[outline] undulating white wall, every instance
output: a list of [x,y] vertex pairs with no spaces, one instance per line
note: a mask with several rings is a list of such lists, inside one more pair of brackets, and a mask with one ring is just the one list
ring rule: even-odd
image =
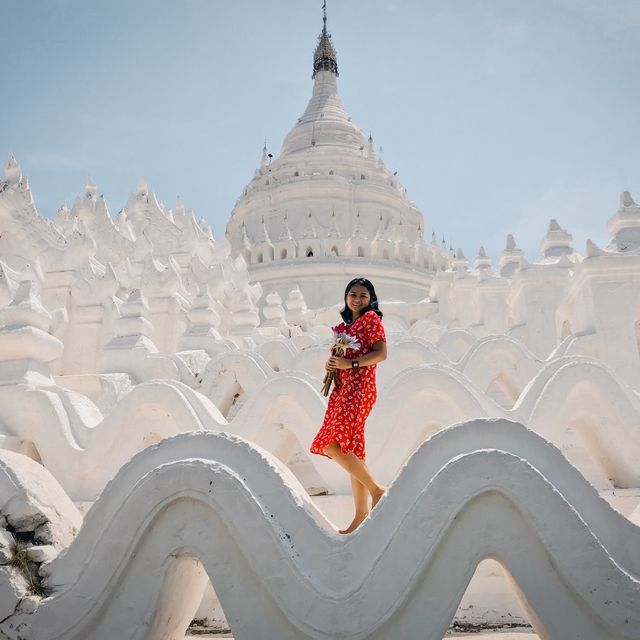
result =
[[[530,265],[510,237],[497,272],[481,250],[472,268],[461,252],[433,276],[429,297],[421,301],[382,301],[390,358],[378,368],[379,399],[367,424],[367,456],[376,476],[393,487],[372,519],[351,540],[336,537],[334,527],[349,519],[349,482],[333,462],[307,453],[327,403],[319,392],[331,326],[336,321],[339,299],[310,306],[293,278],[281,294],[253,282],[243,257],[233,258],[227,240],[218,240],[179,203],[168,211],[142,182],[114,221],[92,181],[70,211],[63,208],[52,222],[40,217],[20,167],[11,155],[0,190],[0,458],[5,475],[0,494],[0,589],[5,603],[3,633],[29,632],[34,637],[105,637],[129,628],[133,637],[173,637],[195,614],[209,578],[236,637],[257,637],[221,574],[229,573],[279,637],[385,637],[391,624],[410,636],[420,624],[436,639],[453,617],[474,623],[530,620],[543,638],[635,638],[620,616],[635,605],[637,569],[629,557],[637,547],[635,528],[622,516],[636,517],[640,496],[639,329],[640,251],[629,231],[640,219],[640,210],[627,193],[609,225],[614,240],[604,251],[590,243],[583,257],[570,248],[570,235],[553,220],[541,246],[543,257]],[[413,530],[417,536],[395,560],[419,568],[415,584],[392,584],[409,599],[398,601],[374,577],[385,563],[362,558],[330,577],[318,563],[324,552],[343,557],[398,545]],[[606,585],[621,578],[607,561],[629,572],[608,604],[584,590],[588,579]],[[212,476],[244,507],[229,516],[224,488],[211,503],[201,478]],[[334,594],[350,594],[348,607],[325,628],[319,621]],[[554,517],[577,535],[573,556],[552,535]],[[433,588],[440,565],[456,557],[444,600]],[[554,616],[550,593],[577,615],[573,632]],[[268,494],[287,506],[271,510],[274,522],[256,516]],[[234,539],[242,527],[266,540],[259,549]],[[596,492],[619,511],[583,504],[580,495]],[[305,621],[291,607],[311,607],[293,592],[319,598]],[[366,608],[380,598],[390,605],[386,622]],[[544,571],[531,563],[559,554],[564,564]],[[427,598],[436,613],[425,622],[414,604]],[[294,562],[286,533],[307,549]],[[126,617],[144,611],[149,635]],[[194,442],[208,452],[200,461],[187,460]],[[531,545],[533,561],[524,562],[517,540]],[[138,583],[137,570],[156,576],[155,586]],[[351,629],[347,614],[369,620],[360,630]],[[469,537],[469,526],[484,530],[482,542]],[[603,541],[603,521],[612,527],[611,544]],[[542,461],[547,454],[560,465],[557,473]],[[131,532],[116,542],[112,526]],[[283,586],[270,585],[266,575],[281,576]],[[174,500],[167,492],[170,483],[181,488]],[[446,427],[465,420],[470,424],[455,431]],[[206,544],[214,530],[220,547]],[[362,263],[385,265],[368,254]],[[571,508],[585,520],[581,529]],[[219,553],[235,560],[223,565]],[[112,551],[120,564],[106,561]],[[534,579],[549,587],[543,594]]]

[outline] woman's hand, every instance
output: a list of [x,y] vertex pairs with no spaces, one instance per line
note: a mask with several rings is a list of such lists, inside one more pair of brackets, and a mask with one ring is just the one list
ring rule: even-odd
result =
[[325,366],[328,371],[332,371],[338,369],[350,369],[352,365],[351,364],[352,360],[338,356],[331,356],[327,361]]

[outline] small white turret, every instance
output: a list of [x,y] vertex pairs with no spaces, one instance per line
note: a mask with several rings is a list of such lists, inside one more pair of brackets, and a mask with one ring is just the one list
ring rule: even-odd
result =
[[549,227],[541,243],[541,250],[545,257],[557,257],[570,254],[574,251],[571,245],[572,235],[562,228],[555,219],[550,219]]
[[618,211],[609,219],[607,227],[609,232],[615,236],[607,248],[610,250],[622,252],[637,252],[640,248],[640,206],[633,199],[631,195],[628,191],[623,191],[620,197],[620,205]]
[[474,266],[481,271],[491,269],[491,259],[486,253],[484,246],[480,246],[478,254],[474,262]]
[[182,336],[179,342],[180,350],[203,350],[213,357],[219,350],[219,343],[221,336],[218,330],[222,320],[216,304],[209,293],[206,286],[203,286],[194,301],[188,313],[189,327]]
[[464,272],[468,270],[468,266],[469,262],[461,248],[459,248],[452,262],[452,266],[454,270],[460,272]]
[[51,314],[43,307],[33,281],[26,280],[21,282],[10,305],[0,312],[0,380],[25,381],[38,379],[40,385],[50,379],[50,363],[59,358],[63,350],[62,342],[48,333],[52,320]]
[[116,323],[115,328],[116,335],[109,345],[113,348],[143,348],[151,352],[158,352],[150,339],[153,333],[153,327],[147,318],[149,311],[149,307],[146,298],[140,289],[134,289],[120,308],[120,317]]
[[90,200],[95,200],[97,196],[97,185],[95,181],[89,177],[88,177],[85,183],[85,197]]
[[285,318],[287,323],[300,326],[303,325],[304,317],[307,312],[307,306],[303,295],[300,289],[297,287],[290,291],[285,304],[286,308]]
[[263,335],[271,335],[275,336],[284,334],[288,336],[288,327],[285,318],[286,314],[281,296],[277,292],[273,291],[266,295],[265,302],[262,311],[265,321],[260,327],[260,333]]
[[53,219],[54,226],[61,232],[59,233],[66,237],[77,231],[77,216],[73,215],[66,202],[58,209]]
[[231,311],[231,329],[230,334],[233,336],[246,337],[252,334],[254,330],[260,325],[260,320],[259,315],[247,290],[243,289],[237,291],[233,294],[230,307]]
[[21,168],[15,157],[11,151],[8,155],[7,160],[5,166],[5,176],[6,182],[10,185],[14,185],[18,183],[22,180],[22,175]]
[[506,246],[501,255],[499,262],[501,266],[500,275],[504,277],[512,277],[519,266],[521,258],[523,254],[522,250],[517,247],[513,234],[507,234]]
[[140,179],[137,184],[136,187],[136,191],[138,196],[147,196],[149,195],[149,191],[148,186],[145,180],[144,179]]

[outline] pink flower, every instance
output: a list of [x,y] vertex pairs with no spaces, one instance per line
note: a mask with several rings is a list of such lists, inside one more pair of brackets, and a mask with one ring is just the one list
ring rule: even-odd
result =
[[340,323],[339,325],[332,327],[332,331],[335,333],[343,333],[345,332],[347,328],[345,324],[344,323]]

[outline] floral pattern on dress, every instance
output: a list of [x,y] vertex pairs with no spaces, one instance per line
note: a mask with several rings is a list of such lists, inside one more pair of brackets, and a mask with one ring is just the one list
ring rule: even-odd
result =
[[[322,426],[313,441],[310,448],[311,453],[325,455],[324,450],[328,444],[334,441],[338,442],[343,452],[352,452],[360,459],[365,460],[365,441],[364,434],[365,422],[371,411],[377,398],[376,379],[376,363],[354,369],[337,369],[336,374],[336,383],[330,397]],[[345,357],[349,359],[355,359],[370,353],[375,342],[387,339],[380,317],[371,309],[355,320],[347,329],[347,333],[355,337],[361,346],[358,350],[346,350]]]

